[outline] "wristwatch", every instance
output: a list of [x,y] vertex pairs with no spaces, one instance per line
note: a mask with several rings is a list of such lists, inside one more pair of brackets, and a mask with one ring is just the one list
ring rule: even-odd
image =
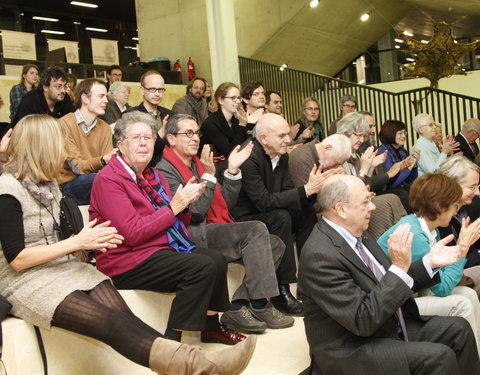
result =
[[102,166],[106,166],[107,164],[107,163],[103,157],[103,155],[100,160],[102,165]]

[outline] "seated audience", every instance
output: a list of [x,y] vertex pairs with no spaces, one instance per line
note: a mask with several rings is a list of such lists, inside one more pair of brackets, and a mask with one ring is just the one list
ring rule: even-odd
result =
[[300,314],[302,310],[301,304],[291,294],[289,284],[296,282],[296,268],[294,250],[294,235],[299,254],[316,221],[315,209],[312,207],[324,178],[319,167],[312,168],[308,181],[305,185],[295,188],[291,179],[288,168],[287,146],[290,140],[289,135],[290,129],[288,123],[281,116],[269,113],[262,116],[256,125],[256,137],[251,157],[241,166],[242,178],[242,185],[236,205],[231,211],[234,218],[239,221],[259,220],[265,223],[270,233],[279,236],[286,246],[285,252],[281,262],[277,269],[277,279],[280,286],[280,295],[271,299],[275,307],[282,312],[291,315]]
[[206,89],[203,96],[203,97],[207,104],[208,113],[208,117],[209,116],[218,110],[218,106],[215,100],[214,99],[214,92],[212,92],[211,88],[208,82],[207,83]]
[[331,123],[329,130],[329,135],[335,134],[337,131],[337,124],[344,116],[348,114],[356,111],[357,107],[357,98],[351,95],[346,95],[340,98],[340,114],[338,118]]
[[291,127],[291,134],[294,141],[306,143],[313,140],[322,141],[324,137],[324,132],[322,123],[320,121],[320,108],[318,100],[315,98],[312,97],[305,99],[302,105],[302,113],[301,118]]
[[95,249],[106,254],[122,244],[123,238],[108,220],[98,225],[96,220],[90,222],[75,236],[59,240],[54,229],[59,226],[61,192],[55,181],[56,174],[65,159],[64,129],[56,120],[44,115],[31,115],[23,118],[16,126],[8,150],[9,159],[4,173],[0,178],[0,244],[0,292],[13,305],[11,314],[43,329],[49,329],[53,326],[100,340],[137,364],[150,368],[158,374],[183,375],[198,373],[207,374],[237,374],[248,362],[255,345],[254,339],[220,353],[210,353],[194,347],[163,338],[161,334],[134,315],[108,278],[89,264],[81,262],[73,254],[82,250]]
[[418,174],[416,163],[419,158],[420,150],[415,150],[410,157],[404,146],[406,142],[407,134],[406,126],[403,122],[395,120],[386,120],[382,126],[379,137],[382,144],[379,148],[379,153],[386,153],[385,168],[390,169],[397,163],[405,163],[408,167],[399,172],[395,177],[389,179],[388,186],[390,188],[403,188],[408,190],[412,182],[417,178]]
[[116,65],[111,65],[106,72],[107,80],[106,88],[108,92],[110,87],[114,82],[118,82],[122,81],[122,75],[123,77],[122,71],[120,66]]
[[472,118],[465,122],[462,126],[461,131],[455,136],[455,140],[459,143],[459,151],[462,152],[465,157],[472,161],[474,161],[476,157],[479,153],[479,148],[476,141],[480,136],[480,120]]
[[436,125],[432,116],[428,114],[423,113],[416,116],[413,120],[413,127],[419,136],[411,151],[421,150],[418,161],[418,175],[420,176],[426,173],[431,173],[435,171],[451,152],[457,150],[458,144],[453,137],[447,136],[440,145],[441,151],[438,150],[435,144],[434,139],[436,135]]
[[[388,182],[400,172],[409,167],[403,161],[396,163],[387,170],[384,163],[388,153],[378,154],[378,150],[375,151],[373,146],[368,147],[362,155],[357,152],[368,135],[369,129],[369,125],[364,115],[354,112],[346,115],[338,123],[337,133],[345,135],[349,138],[352,146],[352,156],[343,166],[347,174],[359,177],[370,186],[371,190],[377,194],[385,194],[392,193],[399,198],[404,209],[399,213],[402,217],[408,207],[408,192],[403,189],[387,189]],[[384,212],[383,208],[379,208],[376,215]],[[376,233],[373,228],[369,228],[370,231]],[[395,199],[390,194],[389,199]],[[395,223],[391,221],[390,226]],[[373,203],[377,204],[377,200]]]
[[250,136],[251,132],[259,119],[264,113],[265,109],[264,108],[266,99],[265,96],[265,92],[263,83],[259,81],[253,81],[243,84],[241,92],[242,104],[239,108],[238,112],[238,116],[241,117],[241,122],[247,122],[246,126]]
[[14,119],[19,105],[24,96],[30,91],[36,88],[37,83],[39,78],[39,69],[37,65],[31,64],[27,64],[23,66],[20,80],[19,84],[13,86],[10,91],[10,120],[13,121]]
[[280,92],[270,90],[265,92],[265,113],[274,113],[280,115],[282,115],[283,107],[283,100],[281,95]]
[[357,113],[364,115],[369,125],[369,131],[368,135],[365,140],[359,148],[358,152],[361,154],[369,147],[372,146],[376,149],[376,122],[373,113],[366,111],[360,111]]
[[95,78],[91,78],[81,81],[77,88],[75,105],[77,109],[74,113],[69,113],[60,119],[65,127],[67,138],[67,159],[63,168],[60,172],[57,180],[64,194],[74,199],[78,204],[85,205],[89,204],[92,184],[97,172],[107,165],[117,150],[112,147],[112,137],[111,130],[107,123],[97,117],[104,114],[107,101],[106,90],[104,82]]
[[202,131],[201,146],[205,145],[209,145],[214,154],[214,161],[221,164],[217,168],[217,173],[223,173],[227,165],[226,159],[234,147],[242,143],[248,138],[247,129],[247,120],[242,117],[237,118],[239,109],[241,106],[241,99],[238,86],[230,82],[224,82],[215,90],[215,100],[218,105],[218,110],[210,116],[207,119],[201,126]]
[[202,124],[207,119],[208,113],[207,103],[203,96],[206,89],[207,84],[205,79],[200,77],[194,77],[187,86],[187,91],[186,95],[178,99],[173,105],[172,110],[175,114],[187,114],[193,116],[196,120],[198,124]]
[[251,332],[262,332],[267,328],[286,328],[293,325],[294,319],[281,313],[267,300],[279,294],[275,271],[284,253],[285,246],[278,236],[270,235],[265,225],[259,221],[233,222],[228,209],[235,206],[240,188],[242,176],[239,168],[251,154],[253,144],[249,143],[241,151],[239,146],[235,147],[228,160],[228,167],[225,171],[222,185],[217,183],[215,166],[209,145],[205,145],[200,158],[196,157],[200,142],[199,127],[194,118],[188,115],[174,115],[167,123],[165,131],[168,146],[164,150],[163,160],[156,166],[168,180],[172,194],[194,177],[195,181],[206,182],[206,189],[198,201],[191,205],[192,219],[188,228],[194,241],[198,246],[223,253],[228,262],[241,262],[245,267],[245,279],[233,295],[230,310],[222,315],[221,322],[230,328]]
[[26,94],[21,101],[18,107],[17,113],[12,121],[12,128],[22,118],[29,114],[46,114],[55,118],[60,118],[69,113],[74,112],[75,109],[68,95],[66,94],[68,79],[67,75],[63,69],[55,67],[51,67],[43,72],[40,81],[39,88],[33,89]]
[[130,92],[130,88],[123,82],[117,81],[110,85],[107,96],[108,100],[104,115],[99,117],[110,125],[115,123],[130,106],[128,103]]
[[[436,173],[422,175],[414,181],[410,189],[410,206],[414,213],[404,217],[378,239],[378,243],[385,253],[389,254],[389,237],[401,225],[407,223],[411,228],[413,239],[411,249],[413,262],[419,260],[429,253],[431,249],[440,239],[438,228],[448,226],[452,218],[458,210],[463,195],[462,188],[455,180],[443,174]],[[462,279],[466,258],[470,245],[480,237],[480,220],[468,225],[468,222],[464,222],[456,243],[463,246],[461,257],[457,262],[439,269],[440,282],[421,292],[420,297],[427,296],[426,301],[421,298],[417,301],[421,315],[460,315],[467,319],[472,326],[473,332],[477,337],[480,320],[480,304],[476,293],[470,288],[463,286],[458,286]],[[458,307],[467,305],[467,309],[463,310]],[[446,243],[450,242],[454,236],[450,236]],[[429,296],[438,296],[444,298],[433,298]]]
[[150,166],[155,166],[160,161],[165,144],[163,140],[163,128],[170,116],[174,114],[171,110],[159,105],[161,102],[166,89],[164,80],[160,73],[154,70],[150,70],[144,73],[143,73],[140,79],[140,89],[143,99],[143,100],[139,105],[128,108],[124,113],[138,111],[150,114],[156,121],[157,136],[155,142],[153,156],[150,163]]
[[69,96],[72,103],[76,102],[75,101],[75,92],[77,84],[77,78],[74,74],[70,73],[67,73],[68,80],[67,85],[67,91],[66,91]]
[[410,252],[412,237],[408,224],[400,226],[392,235],[388,243],[388,250],[391,259],[385,256],[372,238],[365,231],[371,214],[375,207],[371,202],[371,194],[359,177],[337,175],[327,178],[318,196],[323,216],[313,230],[301,253],[299,271],[299,291],[303,296],[305,316],[304,322],[312,360],[311,374],[426,374],[430,375],[457,374],[479,374],[480,365],[472,331],[464,319],[454,317],[420,316],[412,293],[439,282],[440,278],[433,270],[459,260],[460,246],[446,247],[444,240],[434,245],[431,251],[418,261],[412,262]]
[[217,342],[231,345],[244,340],[245,336],[220,326],[218,311],[229,310],[228,290],[226,280],[227,263],[223,255],[218,252],[197,247],[186,228],[189,224],[191,216],[190,205],[197,200],[205,188],[206,182],[196,183],[191,179],[172,196],[166,179],[159,171],[148,166],[152,156],[156,133],[156,122],[150,115],[136,111],[122,116],[115,126],[114,140],[119,152],[103,170],[99,172],[93,184],[91,204],[89,209],[91,220],[96,219],[100,222],[111,221],[125,240],[119,247],[105,253],[97,251],[96,262],[97,268],[111,278],[115,286],[120,289],[136,289],[175,293],[165,334],[166,338],[181,341],[182,330],[201,331],[202,342]]
[[[479,192],[479,185],[480,167],[470,161],[466,158],[461,156],[453,156],[442,163],[437,172],[448,176],[456,180],[461,187],[463,193],[459,204],[460,208],[458,212],[454,214],[448,226],[439,228],[440,236],[443,238],[450,234],[455,234],[455,241],[457,241],[462,228],[464,219],[469,219],[472,223],[480,217],[480,199],[478,199]],[[480,241],[470,244],[470,249],[466,256],[467,261],[464,267],[469,268],[475,266],[480,265]],[[480,279],[479,283],[478,287],[480,287]]]
[[335,134],[326,138],[321,142],[315,140],[299,147],[298,147],[289,154],[289,172],[295,187],[304,186],[307,182],[312,168],[316,165],[323,171],[330,171],[325,174],[325,178],[332,174],[339,173],[344,173],[344,169],[341,166],[351,157],[351,145],[349,140],[345,135]]

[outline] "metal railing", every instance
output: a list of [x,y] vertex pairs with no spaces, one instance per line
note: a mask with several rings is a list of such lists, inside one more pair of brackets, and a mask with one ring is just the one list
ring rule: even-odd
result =
[[454,135],[458,133],[464,121],[473,117],[479,118],[480,99],[448,92],[428,87],[396,93],[386,91],[322,75],[287,68],[282,71],[275,65],[239,56],[240,76],[242,84],[251,81],[261,81],[264,85],[265,89],[278,91],[282,94],[284,115],[291,125],[301,116],[302,104],[305,98],[314,97],[319,101],[321,109],[321,119],[327,135],[329,125],[339,116],[340,110],[339,106],[340,98],[345,95],[354,95],[358,101],[358,110],[370,111],[375,115],[377,126],[377,134],[384,121],[391,119],[400,120],[407,125],[408,133],[407,146],[411,148],[417,137],[411,126],[412,119],[415,115],[423,112],[431,114],[437,122],[443,125],[444,133]]

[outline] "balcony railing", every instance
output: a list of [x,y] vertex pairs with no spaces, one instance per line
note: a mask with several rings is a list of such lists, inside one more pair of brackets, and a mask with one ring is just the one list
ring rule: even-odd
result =
[[240,74],[242,84],[251,81],[262,81],[265,89],[278,91],[282,94],[283,100],[284,116],[292,125],[301,115],[302,103],[305,98],[314,97],[319,101],[321,109],[321,120],[327,132],[331,123],[339,116],[340,110],[339,106],[340,98],[345,95],[354,95],[358,100],[358,109],[372,112],[375,116],[377,124],[377,134],[384,121],[391,119],[399,120],[405,123],[409,129],[407,144],[411,148],[417,137],[411,126],[412,119],[415,115],[423,112],[431,114],[437,122],[443,125],[444,133],[454,135],[459,131],[463,122],[472,117],[479,118],[480,99],[429,88],[428,87],[396,93],[386,91],[337,79],[331,77],[287,68],[282,71],[275,65],[246,58],[239,56]]

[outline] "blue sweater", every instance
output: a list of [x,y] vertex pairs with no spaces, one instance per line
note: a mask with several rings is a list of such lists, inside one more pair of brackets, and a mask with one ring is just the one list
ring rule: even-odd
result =
[[[382,144],[379,148],[378,154],[382,154],[386,151],[388,151],[387,157],[385,162],[385,166],[388,171],[395,163],[402,161],[409,156],[408,151],[403,147],[396,150],[390,145],[386,144]],[[390,188],[399,188],[397,187],[409,188],[412,182],[417,178],[418,174],[417,167],[415,167],[410,170],[408,169],[402,171],[396,176],[389,181],[388,186]]]
[[438,169],[441,163],[446,160],[447,156],[446,154],[440,152],[437,147],[433,141],[429,141],[421,135],[415,144],[412,149],[412,152],[417,149],[421,150],[418,162],[418,177],[426,173],[433,173],[437,169]]
[[[400,219],[398,223],[385,232],[377,241],[382,250],[389,256],[388,249],[388,239],[398,226],[405,223],[409,223],[411,226],[411,231],[414,235],[412,245],[412,263],[424,257],[430,250],[430,242],[428,236],[422,229],[419,221],[415,214],[411,214]],[[430,289],[436,296],[445,296],[449,295],[454,287],[458,284],[462,277],[464,266],[467,259],[462,257],[457,263],[447,266],[441,267],[439,271],[441,280],[441,282],[431,287]],[[437,229],[437,240],[441,239]]]

